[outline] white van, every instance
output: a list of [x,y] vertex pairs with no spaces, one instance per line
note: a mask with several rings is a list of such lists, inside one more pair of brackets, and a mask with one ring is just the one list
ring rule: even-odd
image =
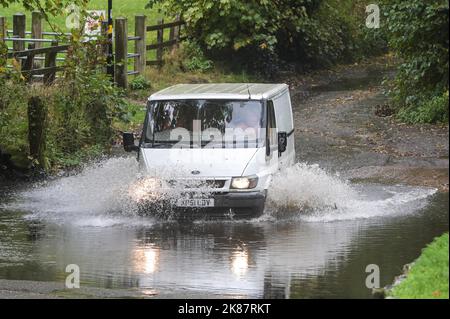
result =
[[284,167],[293,165],[295,160],[294,125],[289,89],[286,84],[184,84],[173,86],[152,95],[148,101],[147,114],[141,139],[137,147],[132,133],[124,133],[123,138],[124,147],[127,152],[136,151],[140,167],[145,176],[133,189],[134,199],[139,202],[159,201],[162,197],[152,194],[169,192],[177,187],[178,193],[170,198],[170,206],[175,210],[185,213],[190,211],[225,214],[231,214],[236,217],[254,217],[262,214],[273,173]]

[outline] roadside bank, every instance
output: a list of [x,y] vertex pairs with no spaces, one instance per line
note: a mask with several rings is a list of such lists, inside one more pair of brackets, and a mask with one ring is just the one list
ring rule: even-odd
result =
[[385,294],[390,298],[407,299],[449,299],[449,234],[447,233],[436,239],[424,249],[420,257],[414,262],[406,267],[404,274],[397,278],[393,286],[386,288]]

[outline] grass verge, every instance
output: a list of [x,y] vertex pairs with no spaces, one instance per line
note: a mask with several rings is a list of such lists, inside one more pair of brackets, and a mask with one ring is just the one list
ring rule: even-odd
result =
[[[135,0],[131,1],[113,1],[113,15],[115,18],[120,17],[125,17],[129,19],[129,33],[134,35],[134,16],[143,14],[147,16],[147,24],[155,24],[159,18],[163,18],[156,7],[153,9],[146,9],[145,6],[148,2],[148,0]],[[12,4],[6,8],[0,7],[0,16],[3,16],[7,18],[7,23],[10,29],[12,29],[12,25],[13,15],[17,13],[23,13],[27,15],[27,31],[31,30],[31,12],[26,11],[21,4]],[[87,6],[87,10],[103,10],[107,11],[107,0],[90,0]],[[52,23],[59,27],[63,32],[71,32],[65,26],[67,15],[62,15],[55,17],[51,17]],[[53,31],[45,21],[44,26],[44,31]]]
[[389,295],[394,298],[407,299],[449,299],[449,234],[447,233],[435,240],[423,250],[422,254],[417,260],[408,274],[406,279],[393,289]]

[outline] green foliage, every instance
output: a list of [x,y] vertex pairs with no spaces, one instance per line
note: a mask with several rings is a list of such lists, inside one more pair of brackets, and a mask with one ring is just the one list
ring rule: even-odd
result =
[[440,122],[445,123],[449,121],[449,92],[447,91],[441,95],[437,95],[426,98],[422,97],[416,101],[413,105],[401,109],[398,114],[398,117],[402,120],[408,123],[436,123]]
[[28,136],[27,108],[28,96],[25,85],[20,81],[10,80],[6,81],[5,78],[0,76],[0,146],[13,155],[13,161],[18,165],[26,167],[28,162],[28,144],[27,140]]
[[[238,48],[254,42],[275,44],[276,40],[273,33],[276,31],[276,24],[282,20],[270,20],[269,10],[273,10],[276,6],[269,1],[248,1],[226,0],[218,1],[210,0],[204,1],[200,0],[190,1],[186,0],[176,1],[168,0],[170,1],[162,1],[163,9],[169,13],[176,13],[183,12],[183,16],[190,26],[195,38],[207,45],[209,49],[232,47]],[[292,10],[302,10],[300,6],[296,5]],[[152,1],[148,4],[151,6],[160,1]],[[279,1],[282,2],[281,6],[285,6],[285,1]],[[281,8],[276,11],[280,12]]]
[[39,0],[0,0],[0,6],[4,7],[8,7],[12,4],[20,4],[28,11],[38,10],[45,14],[45,15],[50,14],[54,16],[60,15],[63,10],[70,4],[74,4],[82,6],[86,5],[90,0],[47,0],[43,1]]
[[[127,119],[122,119],[116,118],[113,123],[114,129],[118,132],[133,131],[137,132],[141,130],[143,125],[146,113],[146,106],[145,102],[141,103],[131,102],[133,101],[127,101],[127,107],[126,105],[127,113]],[[145,99],[147,99],[150,93],[146,90],[144,94],[145,94]],[[121,139],[121,136],[118,137]]]
[[[242,64],[257,72],[264,74],[270,74],[276,72],[277,68],[270,70],[274,64],[280,64],[279,56],[283,60],[297,62],[306,66],[325,66],[339,61],[350,60],[357,56],[361,50],[366,49],[371,45],[362,45],[358,48],[358,43],[366,40],[359,28],[360,22],[365,15],[363,1],[337,0],[326,1],[318,0],[302,0],[296,1],[282,0],[278,1],[260,0],[193,0],[150,0],[149,7],[159,3],[167,15],[173,15],[182,12],[183,18],[188,24],[188,32],[191,38],[195,39],[203,50],[215,58]],[[269,59],[270,63],[261,63]]]
[[[0,126],[1,145],[18,158],[27,159],[29,151],[28,146],[28,100],[32,97],[38,97],[45,104],[44,108],[48,111],[46,123],[46,152],[44,161],[50,163],[53,168],[70,166],[78,163],[83,159],[98,154],[99,150],[106,151],[110,148],[115,133],[112,127],[113,122],[119,120],[125,120],[129,118],[127,109],[128,105],[124,99],[124,92],[114,87],[110,79],[105,73],[106,62],[104,55],[100,53],[102,40],[94,41],[83,41],[79,30],[72,30],[71,47],[66,56],[64,73],[62,79],[57,80],[54,86],[46,87],[40,84],[30,85],[24,83],[20,73],[14,70],[0,73]],[[25,161],[20,161],[26,166],[32,164]]]
[[122,121],[127,118],[127,104],[123,99],[120,92],[113,88],[110,81],[99,74],[92,73],[91,77],[80,83],[79,78],[50,87],[46,88],[40,85],[29,87],[23,83],[7,80],[0,87],[0,95],[3,106],[0,110],[0,145],[13,155],[13,161],[25,167],[31,164],[28,160],[28,125],[27,108],[28,100],[31,96],[40,97],[48,111],[46,142],[46,159],[53,168],[72,166],[87,158],[109,149],[114,135],[111,123],[115,120]]
[[142,90],[147,89],[151,87],[150,81],[148,81],[145,77],[140,75],[141,76],[136,76],[129,84],[129,88],[132,90]]
[[449,283],[449,234],[447,233],[438,238],[425,249],[420,257],[414,264],[406,279],[393,289],[391,295],[396,298],[413,299],[429,299],[436,298],[449,299],[449,293],[448,287]]
[[[401,117],[411,122],[434,122],[448,119],[448,108],[443,107],[442,103],[445,99],[444,92],[448,92],[449,82],[449,19],[448,13],[449,9],[448,1],[442,0],[423,1],[419,0],[408,1],[396,0],[389,0],[383,5],[386,19],[385,28],[390,47],[401,61],[395,80],[391,83],[390,92],[393,103],[397,108],[402,110]],[[438,110],[445,111],[441,114],[434,114]]]
[[52,168],[73,168],[78,167],[82,165],[88,161],[97,159],[101,157],[104,153],[104,148],[100,145],[91,145],[78,150],[75,152],[70,154],[61,152],[59,152],[57,148],[52,148]]
[[[7,62],[7,58],[8,48],[6,44],[1,42],[0,43],[0,74],[4,73],[8,70],[6,68]],[[4,37],[1,33],[0,36],[0,37]]]
[[98,51],[98,44],[94,41],[87,42],[77,41],[79,38],[75,35],[72,42],[72,49],[68,54],[66,60],[66,71],[64,80],[58,84],[58,88],[51,100],[57,116],[54,120],[58,123],[54,126],[59,127],[57,145],[66,152],[74,152],[87,145],[98,144],[106,146],[110,144],[113,133],[111,127],[112,119],[116,117],[122,117],[126,115],[125,109],[126,105],[122,98],[123,93],[115,88],[104,71],[106,61]]
[[214,66],[213,62],[205,57],[203,52],[199,45],[195,42],[191,41],[190,42],[184,43],[182,48],[183,54],[183,64],[185,68],[189,71],[194,71],[205,72],[212,69]]

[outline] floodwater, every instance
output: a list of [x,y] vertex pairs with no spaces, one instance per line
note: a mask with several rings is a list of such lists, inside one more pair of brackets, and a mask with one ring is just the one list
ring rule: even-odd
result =
[[65,283],[67,265],[76,263],[81,269],[81,286],[133,290],[140,296],[183,298],[193,295],[197,297],[304,298],[372,298],[371,289],[366,288],[366,266],[375,264],[380,268],[380,286],[391,284],[396,276],[401,274],[403,265],[412,261],[420,255],[421,249],[449,228],[449,196],[432,188],[348,182],[338,171],[340,167],[336,157],[330,157],[319,166],[314,164],[313,145],[308,143],[309,153],[301,153],[305,142],[298,138],[299,164],[275,177],[265,214],[260,218],[247,221],[227,220],[197,220],[193,222],[139,216],[126,197],[126,190],[135,180],[137,165],[134,158],[111,158],[85,168],[81,174],[57,179],[0,195],[0,279],[43,281]]
[[80,268],[82,286],[127,289],[131,288],[145,295],[175,297],[192,293],[201,296],[272,298],[311,298],[315,297],[360,298],[371,298],[371,290],[365,287],[366,265],[373,264],[379,265],[382,285],[390,284],[401,272],[402,266],[418,257],[422,248],[435,237],[448,230],[448,197],[433,189],[401,186],[350,184],[314,165],[299,164],[287,172],[276,177],[278,186],[273,190],[266,214],[258,219],[247,221],[173,221],[135,215],[127,203],[121,200],[121,186],[126,177],[124,168],[134,163],[134,159],[124,158],[108,160],[88,169],[82,174],[68,177],[13,194],[3,201],[0,211],[0,278],[6,279],[65,282],[65,266],[76,263]]

